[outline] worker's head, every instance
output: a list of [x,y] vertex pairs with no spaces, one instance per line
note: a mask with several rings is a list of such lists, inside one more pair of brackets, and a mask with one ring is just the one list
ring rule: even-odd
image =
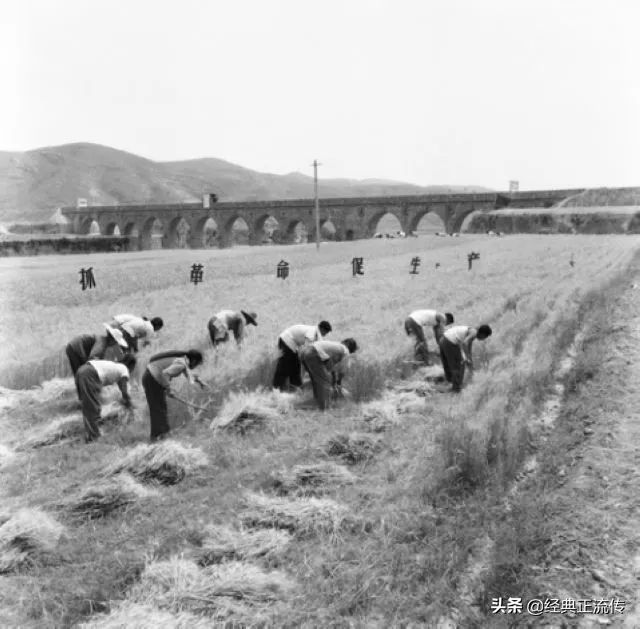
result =
[[201,352],[197,350],[192,349],[187,351],[186,356],[188,360],[189,364],[189,368],[194,369],[203,362],[203,356]]
[[347,338],[342,341],[342,344],[348,349],[350,354],[351,354],[357,351],[358,347],[356,342],[355,339],[351,338]]
[[323,337],[325,336],[332,331],[332,327],[328,321],[323,320],[318,324],[318,328],[320,332],[320,333]]
[[484,340],[490,336],[492,335],[492,330],[490,326],[486,324],[483,324],[478,327],[477,338],[479,340]]
[[449,325],[450,325],[454,323],[454,317],[452,313],[448,312],[446,314],[445,312],[446,324]]
[[136,365],[136,359],[134,355],[129,353],[128,353],[119,361],[126,366],[130,374],[133,371]]
[[154,331],[157,331],[159,330],[164,326],[162,318],[158,317],[153,317],[150,321],[153,327]]

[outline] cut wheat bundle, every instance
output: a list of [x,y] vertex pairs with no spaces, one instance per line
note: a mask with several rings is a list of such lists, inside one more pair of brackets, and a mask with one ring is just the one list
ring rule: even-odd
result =
[[19,450],[35,449],[54,444],[62,440],[83,435],[83,426],[77,415],[66,415],[57,418],[49,423],[34,430],[27,434],[26,439],[16,448]]
[[312,497],[292,499],[277,497],[271,497],[261,494],[249,493],[245,495],[246,508],[240,515],[241,521],[248,526],[283,528],[299,534],[314,533],[320,531],[335,533],[344,525],[352,520],[348,507],[332,500]]
[[406,391],[391,390],[386,393],[385,400],[394,406],[398,414],[403,415],[419,413],[425,410],[425,398],[413,391]]
[[423,398],[433,395],[437,390],[432,380],[420,379],[414,379],[416,380],[404,381],[395,385],[392,390],[397,393],[411,393]]
[[4,445],[0,443],[0,469],[9,464],[15,459],[16,455],[11,449]]
[[211,629],[211,620],[188,612],[173,613],[169,611],[159,609],[151,605],[139,604],[126,600],[114,604],[110,613],[106,615],[102,614],[93,617],[89,622],[78,625],[79,629],[124,629],[128,628],[143,629]]
[[290,534],[284,531],[272,529],[252,530],[242,529],[235,529],[225,526],[210,526],[206,530],[202,545],[197,551],[197,560],[200,565],[208,565],[230,559],[252,559],[265,556],[275,555],[283,551],[289,543],[291,538]]
[[45,512],[34,508],[22,508],[12,515],[5,514],[0,517],[0,573],[10,572],[22,566],[36,563],[42,559],[54,554],[59,541],[64,531],[64,527]]
[[383,432],[394,426],[399,424],[400,420],[396,405],[393,401],[384,399],[377,400],[361,405],[360,410],[360,414],[357,420],[366,430],[373,432]]
[[325,492],[331,486],[352,484],[358,479],[346,467],[329,462],[296,465],[292,469],[276,474],[275,488],[282,493],[312,494]]
[[185,446],[174,440],[167,440],[154,444],[141,444],[125,453],[123,457],[106,468],[104,474],[109,476],[127,472],[145,482],[156,482],[167,485],[178,483],[187,475],[208,464],[207,456],[200,449]]
[[256,565],[235,561],[199,568],[195,562],[174,556],[168,560],[149,563],[137,583],[130,592],[130,600],[137,603],[151,605],[174,612],[191,612],[219,620],[240,623],[253,622],[267,611],[270,605],[287,599],[295,590],[295,583],[281,571],[266,571]]
[[93,519],[103,517],[116,510],[124,507],[140,500],[158,495],[157,491],[144,487],[128,474],[123,472],[111,478],[103,479],[84,489],[76,496],[58,505],[67,509],[73,514],[84,518]]
[[255,391],[243,391],[230,393],[215,419],[211,422],[211,428],[215,430],[225,430],[234,431],[242,434],[251,429],[272,425],[286,415],[291,412],[295,395],[274,390],[259,389]]
[[353,432],[349,434],[339,434],[335,435],[328,440],[325,447],[327,454],[340,457],[346,464],[355,464],[372,458],[374,454],[382,449],[382,442],[381,438],[372,436],[366,433]]

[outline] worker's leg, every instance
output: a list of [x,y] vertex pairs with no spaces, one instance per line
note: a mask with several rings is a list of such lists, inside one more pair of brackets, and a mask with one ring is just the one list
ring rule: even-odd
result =
[[76,376],[79,369],[82,365],[86,363],[86,358],[79,354],[76,348],[72,344],[68,344],[65,349],[66,354],[69,361],[73,376],[75,382],[78,399],[80,399],[80,389],[79,389]]
[[[444,354],[448,368],[449,376],[447,380],[451,382],[453,391],[459,392],[461,390],[464,376],[464,369],[465,367],[460,347],[456,344],[452,343],[444,336],[441,342],[441,349]],[[445,374],[448,372],[445,369]]]
[[311,347],[302,349],[301,359],[302,363],[309,374],[311,381],[315,400],[321,410],[325,410],[331,398],[332,390],[332,380],[331,375],[322,362],[315,349]]
[[98,425],[101,413],[100,393],[102,388],[101,382],[95,369],[89,364],[84,364],[78,371],[76,376],[82,407],[83,420],[85,429],[87,442],[97,439],[100,435],[100,431]]
[[162,437],[171,431],[168,421],[168,413],[165,389],[156,380],[147,369],[142,377],[142,384],[148,404],[150,413],[150,437],[152,441]]

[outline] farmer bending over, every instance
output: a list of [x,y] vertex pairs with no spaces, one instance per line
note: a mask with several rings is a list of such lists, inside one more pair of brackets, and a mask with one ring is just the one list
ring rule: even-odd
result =
[[208,328],[211,340],[216,349],[219,344],[229,341],[229,331],[232,331],[238,347],[241,345],[244,335],[246,325],[252,325],[257,326],[257,314],[253,312],[225,310],[219,312],[210,319],[208,323]]
[[301,324],[290,326],[281,333],[278,339],[278,346],[280,353],[276,366],[273,383],[273,387],[283,391],[287,389],[287,380],[291,388],[298,388],[302,386],[301,365],[298,353],[300,348],[307,344],[320,340],[328,334],[333,329],[328,321],[322,321],[316,326]]
[[104,324],[107,333],[103,336],[85,334],[73,338],[67,345],[65,349],[71,368],[76,383],[76,387],[79,400],[81,398],[76,376],[79,368],[90,360],[101,360],[107,358],[113,358],[120,361],[124,355],[123,350],[128,350],[128,345],[123,336],[121,331],[106,324]]
[[320,409],[325,410],[334,394],[341,391],[342,379],[346,370],[348,361],[343,360],[358,349],[356,341],[352,338],[348,338],[339,343],[332,341],[320,340],[304,346],[299,350],[300,359],[310,377],[313,389],[314,397]]
[[465,364],[473,371],[472,352],[472,343],[476,338],[481,341],[492,335],[492,328],[484,323],[477,328],[468,326],[458,325],[447,328],[439,342],[441,358],[446,380],[451,383],[453,392],[460,392],[463,383]]
[[427,309],[413,311],[406,319],[404,325],[407,335],[416,337],[414,353],[416,360],[422,361],[427,365],[432,365],[431,361],[429,357],[427,343],[424,331],[424,328],[428,326],[433,328],[435,339],[438,344],[444,332],[446,326],[454,323],[454,316],[450,313],[442,313],[435,310]]
[[191,349],[187,351],[168,351],[152,356],[142,378],[142,382],[150,413],[150,441],[163,440],[170,431],[170,427],[168,422],[167,395],[173,397],[170,388],[170,380],[184,374],[190,384],[197,383],[204,389],[204,384],[195,376],[190,371],[202,363],[203,357],[200,351]]
[[155,317],[150,320],[147,318],[129,314],[114,315],[111,325],[115,328],[121,330],[126,341],[133,352],[138,352],[138,341],[142,340],[145,346],[150,344],[150,339],[154,333],[160,330],[163,326],[163,320],[159,317]]
[[76,380],[82,405],[83,420],[86,434],[85,442],[89,443],[100,437],[98,422],[101,416],[101,408],[100,395],[103,387],[108,385],[117,384],[121,391],[123,404],[130,409],[132,405],[128,385],[131,372],[135,366],[136,360],[132,355],[125,355],[120,363],[106,360],[90,360],[80,367],[77,372]]

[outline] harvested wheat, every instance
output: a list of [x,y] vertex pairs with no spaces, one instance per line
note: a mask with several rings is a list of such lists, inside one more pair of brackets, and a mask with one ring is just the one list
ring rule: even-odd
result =
[[10,516],[6,514],[0,517],[0,573],[9,572],[21,566],[34,563],[45,557],[53,554],[64,531],[64,527],[50,516],[39,509],[24,508]]
[[365,433],[354,432],[350,434],[338,434],[328,440],[326,447],[327,454],[340,457],[346,464],[353,464],[373,458],[374,454],[382,449],[382,440],[378,437],[374,437]]
[[398,425],[400,422],[395,402],[384,399],[370,402],[363,404],[360,408],[360,414],[359,421],[365,429],[374,432],[382,432],[393,426]]
[[55,378],[44,382],[38,387],[34,387],[28,391],[37,402],[49,402],[73,396],[74,392],[76,391],[73,379]]
[[425,407],[425,398],[417,394],[413,391],[404,391],[392,390],[387,392],[385,399],[387,401],[394,406],[398,414],[402,415],[419,413],[424,411]]
[[4,445],[0,443],[0,470],[6,465],[10,464],[14,460],[16,455],[11,449]]
[[279,473],[276,479],[276,488],[283,493],[295,492],[299,494],[324,492],[329,486],[352,484],[358,479],[348,469],[343,466],[328,462],[323,462],[315,464],[296,465],[291,470]]
[[292,410],[295,395],[274,390],[259,389],[251,392],[245,391],[230,393],[223,406],[211,424],[212,429],[236,431],[243,434],[248,430],[275,423]]
[[54,420],[50,423],[35,430],[28,434],[25,441],[20,444],[18,448],[20,450],[34,449],[54,444],[64,439],[68,439],[72,437],[77,437],[83,434],[83,426],[81,421],[78,421],[78,417],[74,415],[65,415]]
[[197,551],[197,557],[199,565],[208,565],[230,559],[250,559],[277,554],[283,551],[292,537],[286,532],[273,529],[254,530],[236,529],[225,526],[210,526],[207,530],[202,545]]
[[175,612],[187,611],[230,622],[251,622],[265,612],[271,604],[287,599],[295,589],[295,584],[281,571],[268,572],[255,565],[234,561],[200,568],[192,561],[176,557],[167,560],[149,563],[138,582],[131,590],[130,598],[133,602],[152,605]]
[[111,612],[106,615],[99,615],[92,618],[89,622],[78,625],[79,629],[125,629],[131,627],[138,629],[211,629],[211,620],[186,612],[173,613],[168,611],[159,609],[150,605],[138,604],[126,600],[113,605]]
[[313,498],[315,497],[292,499],[266,496],[262,494],[250,493],[245,495],[246,507],[240,516],[243,523],[248,526],[271,527],[287,529],[300,534],[312,533],[317,531],[336,532],[345,524],[352,519],[346,506],[329,499]]
[[131,504],[139,500],[157,495],[156,491],[143,486],[126,473],[121,473],[112,478],[104,479],[85,489],[76,496],[61,504],[76,515],[91,519],[103,517],[116,510]]
[[125,471],[145,482],[157,482],[168,485],[178,483],[188,474],[192,473],[199,468],[205,467],[208,463],[207,456],[198,448],[187,447],[174,440],[168,440],[153,444],[141,444],[129,451],[120,459],[105,469],[105,475],[115,475]]

